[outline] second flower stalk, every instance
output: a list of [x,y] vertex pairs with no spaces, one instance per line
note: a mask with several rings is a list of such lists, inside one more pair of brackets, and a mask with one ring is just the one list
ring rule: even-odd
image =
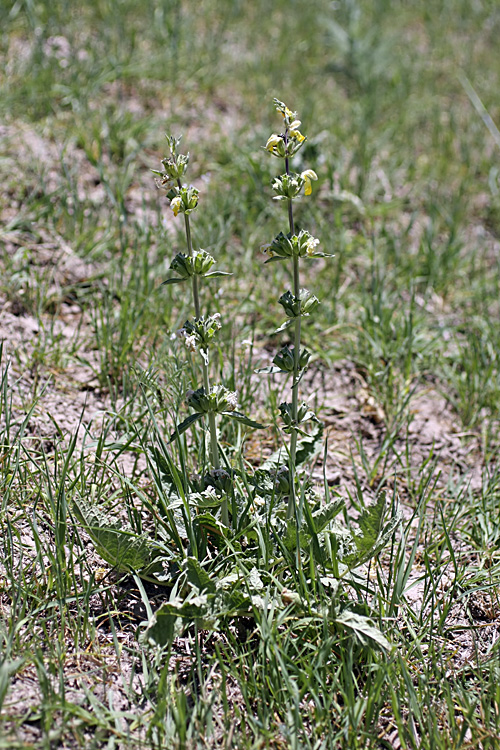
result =
[[[263,426],[237,411],[237,394],[220,385],[210,385],[209,350],[221,327],[220,314],[202,316],[200,301],[200,280],[232,275],[226,272],[211,270],[216,261],[205,249],[194,250],[189,215],[198,208],[199,192],[195,187],[183,184],[182,180],[189,162],[189,154],[178,153],[180,138],[166,135],[170,153],[162,162],[163,170],[153,172],[160,178],[159,183],[165,190],[175,217],[181,212],[184,217],[187,254],[179,253],[172,260],[170,268],[176,275],[162,283],[167,285],[181,283],[191,280],[192,294],[195,314],[193,319],[186,321],[179,333],[184,339],[187,349],[192,352],[199,352],[201,356],[203,387],[187,393],[186,404],[195,411],[174,429],[171,439],[178,437],[197,421],[207,419],[210,447],[210,462],[214,473],[220,472],[220,463],[217,424],[217,415],[222,415],[258,429]],[[221,505],[221,522],[227,527],[230,523],[227,496],[225,492]]]

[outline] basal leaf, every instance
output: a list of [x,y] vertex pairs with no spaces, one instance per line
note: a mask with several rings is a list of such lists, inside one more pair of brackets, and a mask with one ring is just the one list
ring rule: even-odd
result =
[[355,553],[348,556],[342,561],[351,568],[363,564],[380,552],[387,543],[401,522],[401,513],[396,513],[384,527],[383,523],[386,507],[385,493],[380,493],[375,503],[364,509],[358,520],[361,533],[353,535],[353,540],[357,549]]
[[345,503],[344,498],[335,498],[324,505],[318,510],[313,513],[312,517],[315,529],[317,533],[321,532],[340,511]]
[[187,560],[187,578],[190,583],[202,592],[206,591],[209,593],[215,593],[216,587],[215,583],[204,569],[196,558],[190,557]]
[[95,505],[80,498],[73,500],[73,507],[77,518],[89,535],[99,555],[120,572],[135,572],[139,574],[152,575],[156,572],[163,572],[163,566],[157,559],[161,553],[159,545],[154,542],[144,535],[138,535],[120,520],[111,516]]
[[363,646],[369,643],[375,644],[388,651],[392,648],[390,643],[376,626],[365,616],[346,610],[335,618],[335,623],[354,632]]
[[175,637],[182,634],[183,630],[194,623],[204,629],[213,629],[217,618],[213,616],[212,609],[209,599],[203,595],[184,600],[178,599],[165,603],[155,612],[148,625],[144,638],[160,646],[170,645]]

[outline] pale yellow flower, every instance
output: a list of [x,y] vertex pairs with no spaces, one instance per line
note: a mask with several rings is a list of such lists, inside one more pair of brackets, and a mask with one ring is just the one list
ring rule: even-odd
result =
[[170,206],[174,214],[174,216],[177,216],[182,206],[182,201],[180,197],[181,196],[178,196],[173,198],[170,204]]
[[311,180],[317,180],[318,178],[316,174],[312,169],[308,169],[301,173],[301,176],[304,181],[305,185],[304,192],[306,196],[310,195],[312,193],[312,189]]
[[290,137],[295,139],[300,143],[301,143],[305,140],[305,136],[301,134],[299,130],[295,129],[291,129],[289,132]]
[[269,138],[267,142],[265,147],[267,151],[273,152],[281,141],[282,139],[276,134],[272,134]]
[[318,239],[311,237],[307,243],[307,255],[311,257],[314,253],[316,248],[320,243],[319,239]]

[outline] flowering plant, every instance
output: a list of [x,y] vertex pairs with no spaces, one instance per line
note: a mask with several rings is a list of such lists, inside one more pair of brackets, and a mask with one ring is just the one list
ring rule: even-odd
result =
[[288,477],[289,498],[286,518],[291,518],[297,511],[296,502],[297,478],[296,474],[297,442],[299,434],[308,436],[301,426],[306,421],[319,421],[306,403],[299,405],[299,384],[308,366],[311,352],[301,347],[301,318],[311,315],[320,301],[307,290],[300,287],[299,260],[305,258],[332,257],[326,253],[317,251],[319,240],[303,229],[296,233],[293,212],[293,200],[299,198],[302,192],[308,197],[312,192],[312,182],[318,179],[313,169],[306,169],[299,174],[290,170],[290,160],[306,142],[306,137],[299,130],[301,123],[294,112],[278,99],[274,99],[275,108],[283,117],[284,131],[280,134],[272,134],[265,145],[266,150],[274,156],[283,159],[285,170],[283,174],[273,179],[274,200],[286,202],[288,210],[288,233],[281,231],[271,242],[263,247],[263,251],[270,256],[266,262],[283,261],[292,262],[293,290],[287,290],[278,300],[288,318],[277,330],[276,334],[292,326],[293,330],[293,347],[285,346],[275,355],[272,366],[264,368],[260,372],[289,374],[291,378],[291,402],[279,405],[284,432],[290,435]]
[[[191,280],[195,315],[191,320],[187,320],[179,332],[189,352],[199,352],[202,358],[203,386],[186,394],[186,404],[195,411],[176,427],[171,436],[171,441],[178,437],[196,422],[205,418],[208,422],[210,441],[210,457],[213,471],[221,472],[216,415],[222,415],[254,428],[261,428],[261,424],[254,421],[237,411],[238,401],[237,394],[221,385],[210,385],[210,363],[209,350],[222,326],[220,313],[202,316],[200,302],[200,280],[228,276],[228,272],[211,270],[216,260],[205,249],[193,249],[190,221],[190,214],[199,207],[199,190],[181,183],[189,162],[189,154],[180,154],[178,150],[181,138],[166,135],[170,153],[162,162],[163,170],[153,170],[159,177],[159,186],[166,189],[171,208],[176,218],[181,212],[184,216],[187,253],[177,253],[169,266],[177,275],[164,281],[163,285],[176,284]],[[229,526],[229,511],[226,497],[221,502],[221,521],[225,526]]]

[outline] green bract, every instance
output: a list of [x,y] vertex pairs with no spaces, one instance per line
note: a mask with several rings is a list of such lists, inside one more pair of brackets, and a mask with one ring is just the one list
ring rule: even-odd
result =
[[170,278],[163,282],[164,285],[180,283],[196,276],[207,278],[213,278],[231,275],[230,273],[222,271],[209,271],[215,262],[214,258],[206,251],[201,249],[191,255],[187,255],[183,253],[179,253],[175,256],[170,265],[170,269],[174,271],[178,274],[178,278]]
[[293,372],[294,366],[294,358],[293,351],[287,346],[285,346],[277,353],[273,359],[273,363],[283,372]]
[[161,162],[164,168],[164,171],[151,170],[160,177],[160,185],[168,189],[180,181],[186,170],[189,162],[189,154],[177,154],[177,147],[182,139],[166,135],[170,150],[170,156],[165,158]]
[[177,254],[171,263],[170,268],[180,275],[186,278],[193,275],[202,275],[208,272],[215,262],[214,258],[207,252],[201,249],[191,256],[187,256],[181,253]]
[[202,414],[206,414],[210,412],[217,413],[222,413],[235,411],[238,405],[237,394],[220,385],[214,385],[211,389],[208,395],[203,387],[188,393],[186,400],[189,407]]
[[196,318],[192,321],[186,321],[180,332],[184,337],[186,346],[189,350],[194,352],[199,349],[206,364],[208,365],[208,350],[210,343],[221,328],[220,315],[218,312],[211,316]]
[[175,186],[168,191],[167,196],[170,201],[170,205],[175,217],[180,212],[188,215],[198,207],[199,192],[195,187],[191,186],[190,187],[184,186],[181,187]]
[[305,230],[301,230],[298,235],[290,233],[286,234],[280,232],[270,244],[263,247],[263,251],[271,256],[270,261],[282,260],[288,258],[317,257],[325,257],[325,253],[319,253],[315,249],[319,244],[319,240],[313,237],[310,233]]
[[284,465],[281,465],[273,472],[274,476],[274,485],[277,492],[281,494],[288,494],[290,490],[290,472],[288,467]]
[[285,174],[275,178],[272,183],[272,188],[276,194],[273,200],[285,200],[292,199],[298,196],[302,188],[305,184],[305,180],[300,174],[295,173],[291,174]]
[[[299,424],[309,421],[318,421],[316,416],[309,406],[304,402],[297,407],[297,418],[294,420],[293,411],[293,404],[285,402],[281,403],[279,408],[281,417],[285,426],[284,431],[289,433],[292,430],[297,430]],[[300,429],[299,432],[303,432]]]
[[300,316],[308,316],[316,307],[319,303],[319,300],[310,292],[306,289],[300,289],[300,297],[296,297],[289,291],[285,292],[278,300],[279,304],[284,308],[287,317],[292,318]]

